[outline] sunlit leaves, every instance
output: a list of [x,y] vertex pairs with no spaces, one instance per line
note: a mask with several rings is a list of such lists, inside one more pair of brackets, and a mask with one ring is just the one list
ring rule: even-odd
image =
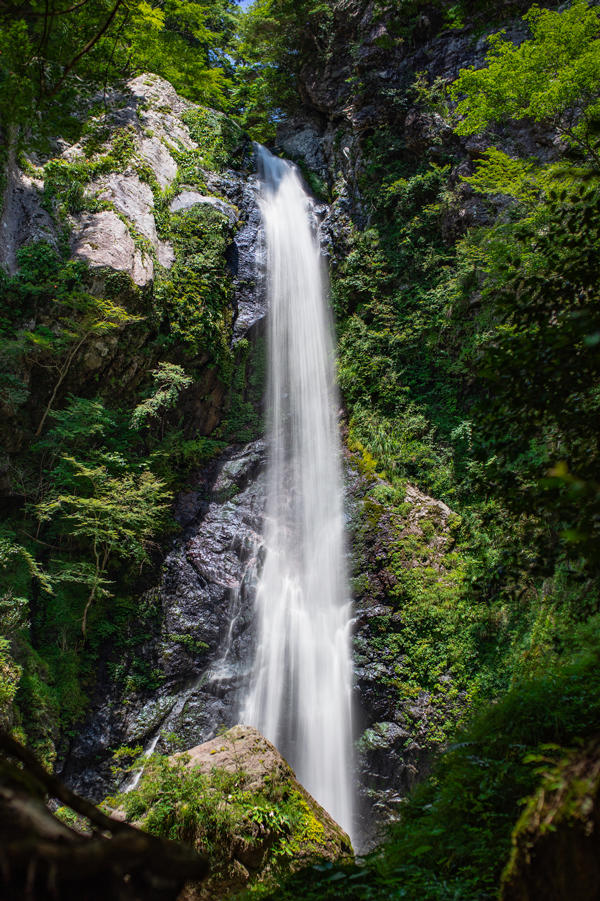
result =
[[450,90],[458,101],[457,112],[461,119],[456,128],[457,134],[466,135],[484,131],[489,125],[512,119],[530,118],[554,128],[567,144],[598,164],[595,123],[600,116],[598,85],[600,78],[600,60],[599,13],[584,0],[577,0],[569,8],[561,12],[547,10],[534,6],[525,17],[531,31],[531,38],[516,46],[502,32],[490,38],[486,67],[463,69]]
[[72,469],[73,493],[51,494],[35,507],[39,522],[52,521],[73,538],[82,541],[89,549],[90,562],[83,560],[74,571],[71,566],[61,577],[88,586],[90,590],[83,613],[82,630],[85,635],[88,610],[95,599],[107,593],[107,567],[114,556],[131,559],[141,566],[148,558],[148,545],[151,539],[163,526],[170,496],[163,483],[149,471],[133,472],[119,458],[113,458],[112,463],[117,472],[111,472],[111,467],[103,464],[88,464],[67,455],[64,462]]
[[158,419],[169,409],[173,408],[176,404],[180,393],[192,383],[191,377],[185,374],[181,366],[170,363],[160,363],[157,368],[152,374],[154,385],[154,391],[134,409],[131,419],[132,427],[137,428],[150,425],[152,420]]

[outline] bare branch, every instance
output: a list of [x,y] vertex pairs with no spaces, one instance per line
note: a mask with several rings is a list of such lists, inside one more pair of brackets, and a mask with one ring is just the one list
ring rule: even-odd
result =
[[125,0],[117,0],[107,19],[101,28],[82,49],[66,66],[61,77],[51,90],[46,96],[48,100],[55,95],[64,82],[67,76],[77,64],[95,45],[109,29],[119,9]]

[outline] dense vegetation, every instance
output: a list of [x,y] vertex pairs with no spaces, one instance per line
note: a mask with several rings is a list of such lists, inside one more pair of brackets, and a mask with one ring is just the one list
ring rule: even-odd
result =
[[[138,786],[130,792],[107,800],[103,806],[122,809],[128,821],[139,824],[151,834],[184,842],[207,854],[211,865],[210,885],[216,897],[228,888],[246,886],[259,896],[271,890],[285,874],[326,856],[335,842],[347,849],[347,839],[336,824],[319,821],[320,809],[294,780],[292,772],[284,763],[261,775],[245,772],[241,762],[232,769],[224,769],[215,764],[208,773],[190,765],[190,755],[183,754],[171,759],[155,754],[148,760]],[[239,754],[231,731],[222,734],[219,740]],[[124,760],[131,749],[122,749],[119,759]],[[270,755],[266,746],[261,752]]]
[[0,64],[0,82],[2,86],[2,105],[0,109],[3,121],[26,120],[34,109],[47,110],[53,105],[73,103],[84,82],[88,89],[93,86],[106,87],[116,79],[140,71],[152,71],[167,78],[185,95],[210,105],[223,106],[230,86],[231,63],[229,53],[235,26],[235,5],[229,0],[206,3],[177,0],[138,3],[131,0],[88,0],[75,4],[48,4],[38,0],[25,4],[18,0],[9,0],[0,11],[2,60]]
[[449,901],[455,899],[478,901],[497,898],[502,874],[510,858],[512,832],[522,811],[522,803],[546,777],[560,785],[560,766],[580,743],[598,734],[598,647],[596,622],[588,635],[588,647],[574,663],[539,678],[521,682],[485,713],[479,715],[445,752],[431,776],[410,796],[403,808],[401,821],[392,827],[388,840],[359,867],[318,867],[294,879],[272,897],[287,899],[302,897],[313,899],[346,897],[353,899],[419,898],[428,901]]
[[[249,439],[259,423],[254,405],[244,400],[247,341],[231,351],[232,289],[225,251],[230,241],[227,217],[211,206],[173,213],[168,208],[179,182],[163,191],[136,146],[134,129],[109,129],[103,111],[84,103],[76,121],[84,149],[83,156],[71,161],[54,159],[51,129],[61,127],[52,108],[41,115],[38,131],[25,119],[12,121],[20,127],[11,149],[21,154],[31,140],[41,157],[41,166],[27,170],[44,178],[42,204],[52,219],[58,240],[34,240],[18,249],[15,274],[0,273],[0,399],[4,453],[2,469],[3,514],[0,526],[0,721],[32,746],[47,764],[54,762],[59,735],[66,736],[85,711],[95,681],[101,647],[113,646],[113,656],[131,655],[127,677],[132,687],[155,687],[157,675],[136,657],[136,648],[160,621],[156,596],[138,597],[156,583],[161,544],[176,528],[170,512],[173,495],[189,471],[211,459],[231,441]],[[100,283],[84,261],[70,259],[70,216],[112,208],[88,190],[94,179],[128,170],[151,188],[160,238],[171,242],[176,259],[169,270],[157,267],[153,288],[140,289],[124,272],[111,271]],[[180,153],[178,161],[185,184],[205,190],[202,166],[218,171],[242,155],[247,143],[238,127],[219,113],[199,108],[185,114],[198,148]],[[233,380],[235,388],[226,419],[198,432],[186,419],[183,404],[190,395],[228,392]],[[154,252],[144,235],[134,235],[137,248],[152,257]]]
[[[443,96],[437,98],[462,134],[530,114],[533,95],[549,130],[571,102],[581,110],[573,141],[566,135],[560,154],[548,163],[510,158],[488,138],[489,148],[466,181],[480,196],[487,224],[453,233],[446,225],[459,205],[478,201],[464,192],[464,182],[449,181],[453,159],[414,162],[387,130],[370,138],[363,188],[372,210],[372,228],[350,237],[350,253],[336,272],[335,287],[340,324],[340,380],[351,410],[351,438],[367,447],[392,483],[408,478],[447,502],[462,518],[453,562],[462,603],[455,603],[456,586],[445,594],[408,588],[408,602],[428,599],[433,617],[428,639],[452,670],[468,668],[466,684],[496,680],[484,690],[495,692],[519,675],[530,676],[559,658],[572,624],[596,613],[597,482],[598,435],[588,424],[597,416],[597,277],[592,249],[597,240],[598,202],[593,85],[600,60],[596,12],[579,3],[566,13],[531,13],[532,38],[516,50],[508,40],[492,43],[486,69],[463,72],[451,92],[461,100],[453,112]],[[556,60],[557,33],[565,54],[559,74],[544,100],[533,76],[547,83],[548,59]],[[521,96],[514,96],[520,65],[526,72]],[[434,101],[419,88],[415,99],[426,107]],[[493,105],[482,111],[482,98],[493,98]],[[509,66],[515,78],[509,82],[504,74]],[[390,166],[390,145],[396,161]]]
[[[367,449],[393,486],[408,479],[448,503],[463,520],[449,564],[454,577],[441,582],[433,575],[402,572],[404,554],[388,561],[398,579],[397,602],[413,625],[402,648],[412,675],[420,668],[413,647],[425,638],[427,689],[436,675],[449,668],[472,693],[479,682],[487,693],[506,688],[517,674],[530,676],[559,656],[572,624],[596,612],[597,483],[598,435],[588,424],[597,416],[597,277],[592,249],[597,240],[598,202],[593,85],[598,64],[597,13],[578,3],[568,13],[531,13],[532,39],[516,50],[508,40],[492,43],[487,69],[463,72],[451,92],[462,99],[453,111],[440,84],[434,97],[418,83],[413,98],[426,112],[435,103],[463,134],[505,121],[508,102],[516,120],[529,114],[534,91],[549,130],[570,102],[582,109],[573,140],[566,136],[560,153],[550,164],[511,158],[488,139],[488,149],[470,177],[452,180],[452,153],[417,162],[387,127],[368,138],[362,189],[371,213],[371,228],[349,235],[349,252],[333,276],[339,324],[340,382],[350,410],[350,440]],[[555,60],[559,29],[565,70],[544,101],[529,70],[547,82],[548,59]],[[487,224],[457,231],[452,224],[459,206],[479,203]],[[515,97],[514,80],[507,81],[506,68],[518,74],[520,65],[527,70],[522,96]],[[481,98],[493,97],[495,105],[483,111]],[[477,194],[465,193],[465,181]]]
[[[349,444],[373,480],[372,498],[359,528],[376,530],[383,510],[401,523],[408,480],[453,509],[452,542],[440,567],[409,565],[428,558],[435,523],[423,523],[421,535],[393,535],[380,566],[390,574],[388,604],[403,618],[400,630],[381,620],[381,652],[396,661],[395,685],[407,697],[426,690],[442,710],[433,742],[455,742],[407,804],[383,851],[359,868],[317,870],[281,891],[280,897],[481,899],[495,897],[523,798],[533,793],[542,776],[598,731],[599,522],[598,445],[600,172],[600,49],[597,6],[577,0],[561,11],[513,4],[408,0],[379,10],[394,41],[415,45],[425,15],[431,32],[472,26],[474,32],[524,13],[525,40],[517,46],[500,33],[490,40],[485,67],[465,69],[452,85],[418,72],[404,94],[389,97],[388,120],[359,136],[360,225],[348,223],[331,272],[339,352],[339,380],[349,419]],[[16,469],[11,454],[11,501],[0,531],[0,696],[3,721],[51,763],[59,730],[71,730],[86,706],[101,643],[125,633],[127,642],[140,641],[156,613],[149,600],[133,632],[127,630],[136,596],[151,583],[159,539],[169,531],[168,502],[190,466],[206,461],[230,439],[251,434],[253,412],[233,407],[229,425],[207,438],[185,434],[179,401],[207,361],[239,393],[229,345],[229,287],[223,264],[225,223],[214,210],[174,224],[166,211],[169,197],[152,184],[157,209],[164,211],[163,233],[178,234],[177,263],[150,298],[116,280],[99,299],[84,266],[42,243],[22,249],[17,274],[0,280],[0,401],[11,423],[19,412],[24,450]],[[185,96],[223,109],[256,139],[270,140],[280,117],[302,109],[304,74],[335,54],[339,13],[334,2],[259,0],[243,16],[227,1],[206,5],[182,1],[83,5],[79,16],[13,2],[1,14],[0,112],[11,152],[44,145],[53,130],[79,137],[82,119],[61,120],[76,94],[96,87],[147,68],[166,76]],[[109,149],[83,128],[90,150],[85,167],[45,165],[47,202],[56,216],[79,207],[92,174],[142,164],[133,158],[125,131]],[[141,354],[146,375],[119,394],[116,384],[75,390],[83,351],[95,336],[115,336],[134,347],[149,322],[151,335]],[[181,801],[181,776],[159,761],[143,783],[147,814],[157,832],[186,839],[185,820],[169,821]],[[207,165],[219,168],[243,139],[233,122],[199,111],[190,121]],[[417,154],[399,127],[409,108],[429,123],[429,139]],[[512,126],[547,136],[545,152],[518,154],[510,140]],[[356,104],[368,101],[358,70],[349,88]],[[476,135],[480,150],[465,168],[464,139]],[[212,796],[202,780],[186,789],[199,804]],[[223,827],[202,808],[209,843]],[[172,805],[152,807],[157,790],[176,793]],[[186,183],[192,183],[199,159],[185,159]],[[44,378],[46,387],[32,402],[32,380]],[[130,677],[152,685],[153,673],[135,672]]]
[[[388,598],[402,627],[381,621],[381,650],[396,666],[399,693],[429,692],[441,708],[433,740],[457,739],[424,786],[410,799],[385,849],[361,870],[314,872],[314,886],[301,892],[308,897],[495,898],[522,800],[539,783],[540,773],[599,728],[593,698],[597,676],[598,574],[598,273],[596,263],[599,218],[597,77],[600,60],[597,10],[576,2],[563,13],[535,8],[525,15],[529,38],[518,47],[500,34],[491,39],[485,68],[465,69],[452,86],[418,73],[407,102],[430,124],[428,145],[418,160],[395,124],[384,124],[362,140],[360,188],[370,225],[347,233],[346,253],[332,275],[339,336],[339,376],[350,419],[349,445],[362,454],[365,474],[380,474],[358,535],[375,528],[382,513],[397,510],[398,535],[387,547]],[[433,523],[425,523],[421,535],[402,536],[404,489],[407,480],[446,502],[460,518],[452,524],[455,545],[444,556],[442,568],[412,563],[431,559]],[[507,129],[512,119],[553,136],[553,151],[544,158],[507,153]],[[446,137],[449,125],[457,135],[483,135],[476,163],[455,176],[463,150]],[[472,721],[468,710],[502,700]],[[466,207],[476,224],[461,224],[458,211]],[[407,98],[399,97],[396,122],[401,122]],[[289,898],[301,889],[291,882]]]

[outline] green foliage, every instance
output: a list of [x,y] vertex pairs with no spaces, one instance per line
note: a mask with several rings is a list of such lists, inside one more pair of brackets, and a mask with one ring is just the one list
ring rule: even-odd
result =
[[600,77],[600,41],[598,37],[599,13],[584,0],[577,0],[562,12],[541,9],[534,5],[524,18],[531,30],[531,38],[517,47],[501,33],[491,37],[486,68],[463,70],[452,88],[453,97],[459,98],[457,113],[463,118],[457,127],[457,133],[466,135],[482,131],[491,123],[528,117],[556,129],[568,146],[598,166],[597,137],[600,107],[596,88]]
[[39,522],[58,520],[59,528],[89,545],[93,555],[93,565],[63,570],[58,578],[88,582],[90,592],[82,618],[82,630],[85,635],[87,615],[90,605],[99,594],[107,594],[105,575],[113,554],[128,558],[140,565],[148,561],[147,542],[161,529],[169,496],[163,484],[150,472],[143,472],[137,477],[126,469],[126,461],[117,457],[109,459],[109,465],[88,465],[65,455],[62,473],[67,486],[76,488],[76,493],[61,493],[47,498],[35,508]]
[[235,361],[225,417],[219,428],[218,433],[225,441],[243,444],[254,440],[263,433],[262,411],[266,376],[266,350],[264,337],[259,337],[252,340],[242,339],[235,345]]
[[[391,513],[384,553],[376,558],[401,627],[382,621],[379,653],[398,666],[398,692],[428,691],[447,717],[441,737],[465,708],[450,705],[442,676],[451,675],[453,692],[466,692],[467,701],[497,696],[518,676],[535,673],[544,657],[558,662],[565,637],[576,621],[597,610],[596,594],[597,440],[588,423],[596,418],[596,336],[598,332],[595,263],[597,188],[581,167],[510,158],[492,146],[469,183],[480,193],[509,193],[517,202],[491,226],[449,234],[444,223],[456,219],[459,200],[447,165],[414,159],[390,129],[381,129],[364,141],[361,192],[369,211],[369,229],[350,232],[332,280],[339,339],[339,382],[349,413],[349,442],[389,484],[383,504]],[[535,37],[518,49],[523,59],[540,61],[561,28],[588,29],[588,45],[565,42],[571,54],[597,53],[590,23],[598,14],[586,8],[585,15],[532,12],[528,17]],[[403,483],[406,478],[451,505],[462,521],[442,553],[435,553],[444,531],[435,523],[432,532],[408,525]],[[468,80],[464,72],[454,87],[463,93],[462,114],[497,95],[479,91],[491,65]],[[361,516],[357,530],[368,557],[368,532],[381,527],[368,507]],[[416,95],[426,107],[443,102],[443,91],[421,86]],[[572,76],[570,56],[561,55],[555,81],[563,86]],[[509,96],[513,83],[495,74],[495,92]],[[517,48],[505,46],[506,66]]]
[[171,231],[177,257],[174,266],[163,275],[155,290],[155,303],[167,320],[170,343],[182,343],[187,346],[190,355],[195,356],[209,348],[213,359],[218,363],[226,376],[230,373],[231,357],[229,342],[232,319],[231,292],[231,277],[226,265],[225,252],[229,242],[229,227],[227,217],[208,204],[197,204],[187,210],[176,214],[171,218]]
[[528,202],[534,201],[540,192],[541,186],[540,182],[541,168],[535,161],[529,161],[514,159],[493,147],[486,151],[478,165],[474,175],[465,177],[465,181],[472,186],[475,191],[484,194],[506,194],[514,197],[521,201]]
[[192,844],[198,844],[210,853],[214,860],[219,858],[231,841],[235,820],[235,812],[231,806],[220,803],[223,796],[236,791],[242,783],[242,774],[215,772],[213,778],[204,776],[200,771],[187,767],[189,759],[184,756],[173,762],[155,754],[146,765],[137,789],[115,799],[116,804],[123,805],[128,818],[141,823],[146,830],[154,834]]
[[132,62],[137,71],[150,71],[160,75],[173,84],[177,91],[195,101],[222,109],[227,106],[233,72],[229,53],[236,25],[236,7],[232,0],[215,0],[200,2],[196,0],[165,0],[159,2],[154,1],[139,3],[128,36],[129,50]]
[[561,551],[556,539],[563,538],[562,550],[569,556],[585,556],[585,567],[595,572],[599,494],[596,479],[599,450],[597,437],[586,425],[598,416],[598,357],[596,349],[599,332],[596,259],[590,248],[596,245],[600,223],[599,191],[582,189],[550,198],[544,206],[542,222],[526,219],[512,230],[510,253],[504,261],[488,263],[489,280],[484,287],[484,299],[493,311],[495,327],[481,336],[470,355],[469,363],[476,366],[482,378],[483,397],[477,410],[484,437],[494,434],[494,456],[487,463],[486,481],[518,512],[526,515],[534,512],[550,525],[539,551],[550,561]]
[[[500,39],[505,67],[461,75],[456,85],[462,115],[496,103],[485,124],[507,121],[514,84],[520,90],[520,64],[553,68],[556,108],[540,107],[539,121],[563,134],[562,159],[548,166],[535,159],[512,158],[491,145],[466,181],[487,203],[488,225],[461,228],[459,213],[469,195],[456,179],[455,161],[433,145],[434,160],[415,157],[392,128],[381,128],[363,140],[360,189],[370,224],[365,231],[349,230],[332,277],[339,346],[339,381],[349,414],[349,445],[370,491],[355,524],[356,586],[360,596],[381,604],[382,587],[390,612],[370,622],[370,641],[403,702],[404,728],[421,736],[422,723],[411,721],[410,699],[428,693],[428,746],[446,741],[473,710],[508,695],[524,707],[518,744],[531,748],[538,741],[571,742],[591,728],[578,705],[579,723],[538,734],[536,683],[548,692],[585,641],[580,624],[597,620],[599,588],[597,564],[598,482],[597,410],[598,274],[595,270],[598,218],[593,83],[589,72],[597,53],[597,11],[576,3],[574,13],[531,12],[532,40],[516,48]],[[534,787],[534,781],[510,783],[509,768],[520,764],[505,747],[475,777],[456,767],[469,795],[465,808],[457,800],[459,779],[448,788],[457,816],[437,802],[437,775],[424,790],[424,807],[387,849],[373,870],[313,873],[314,889],[292,885],[301,897],[337,897],[341,887],[353,897],[493,898],[503,861],[497,847],[507,848],[520,797]],[[458,515],[448,527],[404,501],[406,479],[449,504]],[[447,116],[443,85],[417,85],[417,102]],[[549,96],[531,95],[530,101],[550,104],[551,77],[530,81]],[[576,89],[571,125],[565,99],[571,82]],[[521,99],[513,117],[537,116]],[[566,28],[565,53],[552,53],[552,41],[559,41]],[[494,203],[495,194],[509,195],[511,202]],[[499,762],[503,754],[512,762],[505,771]],[[491,713],[485,729],[498,730]]]
[[298,107],[300,99],[296,77],[300,66],[326,52],[332,35],[331,26],[333,15],[332,3],[321,0],[256,0],[241,16],[238,36],[234,49],[236,61],[236,80],[232,95],[232,106],[239,118],[241,125],[256,141],[267,142],[275,137],[275,124],[283,113]]
[[[116,78],[150,70],[170,80],[180,92],[194,100],[219,106],[226,105],[231,82],[230,47],[236,23],[235,4],[229,0],[206,3],[195,0],[93,0],[86,0],[61,10],[35,0],[25,10],[19,0],[9,0],[0,11],[0,109],[3,121],[32,122],[35,107],[50,113],[41,124],[42,130],[60,117],[62,107],[71,103],[77,78],[85,80],[88,92],[92,85],[105,85]],[[76,116],[71,116],[70,126],[76,132],[80,127]]]
[[243,154],[247,147],[247,137],[239,126],[229,117],[210,109],[197,107],[183,112],[182,119],[189,128],[191,137],[198,145],[200,165],[211,170],[221,171],[241,163]]
[[[205,774],[190,764],[187,754],[173,759],[154,754],[144,762],[144,771],[138,785],[134,790],[106,801],[108,805],[123,807],[127,817],[151,833],[188,843],[208,853],[211,861],[212,878],[223,878],[230,874],[236,846],[243,841],[248,847],[264,848],[265,859],[257,880],[272,883],[272,877],[300,852],[305,858],[322,854],[322,825],[318,823],[302,795],[282,776],[266,779],[260,792],[247,786],[251,779],[240,769],[232,772],[216,768]],[[129,749],[124,749],[123,756],[128,756]]]
[[190,386],[192,378],[185,373],[181,366],[170,363],[160,363],[157,369],[152,374],[155,387],[153,393],[134,409],[131,420],[133,428],[139,428],[147,425],[149,419],[163,418],[166,411],[176,406],[180,392]]
[[15,661],[11,654],[10,642],[4,638],[0,638],[0,728],[7,730],[11,728],[13,704],[22,672],[21,668]]
[[[534,790],[539,777],[529,757],[534,751],[549,744],[567,747],[580,738],[593,734],[598,713],[596,694],[598,679],[597,663],[592,665],[579,663],[534,681],[519,684],[497,704],[476,720],[441,759],[433,779],[416,792],[406,808],[401,825],[392,832],[385,870],[401,880],[406,867],[409,884],[429,883],[429,892],[422,897],[451,897],[451,889],[466,898],[495,897],[500,872],[508,855],[511,831],[519,813],[519,801]],[[448,894],[431,891],[436,882],[440,888],[444,885]]]
[[[477,717],[440,758],[431,776],[404,803],[400,821],[392,827],[386,843],[358,867],[322,867],[302,872],[269,897],[280,899],[319,899],[344,897],[351,899],[418,898],[427,901],[487,901],[496,898],[500,876],[509,854],[512,830],[520,815],[522,799],[534,793],[549,766],[563,757],[566,749],[596,734],[599,711],[598,633],[577,659],[534,680],[521,681],[496,704]],[[597,629],[597,619],[589,626]]]
[[[15,698],[20,722],[17,728],[21,727],[30,747],[43,764],[50,768],[55,760],[60,718],[59,701],[50,684],[50,671],[47,663],[26,641],[15,649],[15,655],[19,660],[22,671]],[[64,690],[76,688],[71,700],[75,700],[80,691],[78,683],[72,684],[63,683]]]
[[[23,403],[29,396],[21,379],[13,373],[33,364],[43,370],[47,387],[46,405],[37,424],[36,435],[41,434],[48,416],[71,369],[89,342],[139,323],[140,317],[107,298],[98,297],[88,290],[86,265],[77,261],[63,262],[54,249],[43,241],[20,248],[17,257],[20,267],[18,273],[6,282],[0,298],[0,361],[4,364],[0,373],[0,386],[4,385],[4,402],[13,409]],[[26,328],[22,323],[27,316],[34,326]]]
[[[76,214],[88,209],[95,212],[110,207],[107,203],[85,195],[85,188],[95,177],[114,172],[123,172],[129,167],[133,168],[143,180],[150,180],[155,176],[149,173],[146,161],[136,154],[134,129],[129,126],[112,132],[110,146],[102,140],[94,141],[92,133],[85,142],[86,157],[69,161],[62,159],[50,159],[43,167],[44,184],[43,205],[50,212],[55,212],[62,221],[69,214]],[[100,130],[100,137],[105,137],[104,131]]]

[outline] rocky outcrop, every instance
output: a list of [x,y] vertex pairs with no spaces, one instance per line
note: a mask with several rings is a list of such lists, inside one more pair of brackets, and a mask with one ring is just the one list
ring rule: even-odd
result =
[[58,243],[55,225],[49,213],[42,205],[43,180],[28,175],[19,168],[16,161],[16,131],[6,135],[7,155],[5,173],[5,184],[0,215],[0,265],[11,275],[17,271],[17,251],[27,241],[44,240],[56,248]]
[[[404,569],[437,571],[442,579],[448,566],[445,556],[453,547],[452,526],[457,517],[444,503],[428,496],[410,484],[406,485],[400,517],[395,506],[387,506],[376,497],[387,484],[380,476],[362,469],[360,454],[347,452],[349,510],[352,526],[352,559],[354,580],[355,612],[353,645],[357,718],[357,752],[359,804],[359,832],[363,847],[370,847],[379,838],[386,823],[398,816],[402,800],[428,772],[435,752],[439,747],[439,728],[447,719],[453,720],[464,707],[464,695],[445,698],[426,690],[402,692],[398,673],[403,659],[397,648],[405,623],[398,597],[396,572],[399,558]],[[440,683],[449,690],[452,684],[451,673],[441,675]]]
[[[231,339],[238,341],[260,322],[265,312],[257,181],[252,153],[244,151],[239,167],[213,172],[199,164],[203,154],[182,117],[196,108],[178,96],[170,84],[157,76],[143,75],[107,92],[98,115],[94,95],[83,102],[77,113],[88,137],[74,144],[57,137],[45,156],[30,152],[25,172],[17,164],[14,135],[10,136],[0,228],[0,264],[14,275],[19,249],[43,241],[61,255],[68,246],[72,257],[88,265],[81,271],[82,289],[95,296],[106,297],[136,317],[129,327],[86,337],[71,362],[54,405],[68,394],[84,396],[101,384],[117,384],[123,397],[133,393],[156,363],[161,341],[156,340],[166,323],[160,323],[154,298],[176,266],[186,267],[189,250],[181,235],[196,204],[214,209],[226,224],[227,244],[224,258],[215,262],[223,271],[232,309],[222,317]],[[1,401],[0,434],[8,455],[0,460],[0,491],[8,495],[13,491],[8,475],[12,458],[28,439],[27,423],[38,424],[54,387],[45,368],[36,370],[33,354],[13,366],[27,400],[14,407]],[[208,347],[194,354],[195,384],[182,396],[186,433],[207,435],[220,423],[227,394]],[[57,332],[57,306],[38,303],[27,321],[17,326],[17,336],[41,326]],[[181,159],[187,160],[186,178],[193,174],[196,180],[191,186],[182,178]],[[185,355],[186,349],[180,346],[174,353]]]
[[151,257],[136,248],[135,243],[127,227],[114,211],[103,211],[103,212],[84,215],[78,221],[72,244],[73,257],[85,260],[92,268],[111,269],[127,273],[135,284],[142,287],[153,282],[154,268]]
[[[273,890],[281,878],[310,865],[352,861],[353,853],[349,838],[297,780],[293,771],[274,746],[254,728],[237,725],[212,740],[170,759],[168,766],[186,786],[184,795],[187,821],[187,840],[200,852],[209,852],[211,865],[208,880],[188,883],[181,896],[182,901],[206,901],[228,897],[247,887],[260,885]],[[154,821],[152,796],[157,800],[163,814],[168,805],[174,805],[169,814],[172,821],[178,820],[177,800],[161,793],[160,780],[165,769],[154,770],[151,761],[144,782],[121,800],[124,806],[119,812],[119,818],[129,810],[141,808],[135,797],[138,790],[145,811],[137,823],[142,828]],[[201,816],[190,824],[190,814],[198,800],[193,794],[198,791],[218,805],[218,831]]]
[[[28,162],[31,172],[25,173],[19,169],[13,153],[9,153],[1,224],[0,261],[11,273],[15,271],[17,250],[26,243],[43,239],[58,247],[61,225],[51,213],[48,199],[44,200],[46,187],[45,165],[78,165],[73,177],[82,180],[87,165],[91,176],[85,185],[78,212],[66,211],[73,255],[88,262],[92,269],[124,272],[140,287],[150,286],[155,278],[155,263],[168,270],[175,260],[173,246],[158,236],[155,207],[157,194],[172,186],[179,178],[178,154],[199,150],[181,116],[195,107],[177,94],[169,83],[155,75],[142,75],[128,82],[123,88],[111,91],[103,102],[105,113],[93,116],[94,96],[81,113],[89,130],[108,135],[96,154],[114,153],[111,143],[116,134],[125,134],[132,145],[127,149],[128,164],[123,166],[117,154],[114,159],[115,170],[94,177],[94,158],[89,162],[89,146],[82,142],[67,144],[59,139],[48,158],[40,159],[33,154]],[[252,180],[253,160],[250,153],[243,172],[227,169],[217,174],[201,167],[199,172],[209,193],[182,183],[170,203],[171,212],[182,212],[197,203],[210,204],[228,219],[232,239],[229,259],[233,273],[245,290],[243,301],[247,306],[253,301],[258,309],[254,321],[264,315],[260,287],[256,291],[255,264],[260,218],[256,200],[256,180]],[[244,331],[251,325],[249,311],[244,309]]]
[[207,204],[212,206],[217,209],[226,216],[232,225],[238,222],[238,216],[235,208],[218,198],[208,195],[203,195],[197,191],[184,189],[174,198],[170,205],[171,212],[176,212],[188,209],[197,204]]
[[[121,746],[138,746],[163,752],[209,740],[220,727],[236,723],[252,659],[254,589],[262,553],[261,530],[264,499],[263,473],[264,442],[260,440],[240,449],[232,449],[201,473],[177,501],[175,516],[183,531],[164,560],[162,582],[141,601],[141,608],[148,610],[155,624],[147,643],[117,665],[117,681],[110,680],[108,670],[101,681],[89,717],[72,744],[63,772],[68,781],[89,796],[100,800],[115,783],[111,770],[113,750]],[[151,673],[150,684],[136,684],[136,672]]]
[[[483,11],[471,10],[467,27],[452,27],[445,18],[443,4],[424,4],[421,12],[400,11],[395,3],[375,3],[371,0],[337,0],[327,30],[329,44],[326,52],[308,52],[298,78],[303,110],[279,126],[277,140],[280,150],[328,182],[335,198],[332,210],[335,219],[342,211],[362,228],[369,217],[361,199],[360,182],[367,160],[363,144],[377,129],[388,126],[414,159],[429,157],[439,163],[453,162],[452,178],[472,174],[472,164],[481,154],[483,146],[480,137],[457,138],[447,117],[452,105],[443,92],[463,68],[483,66],[490,34],[502,28],[509,39],[518,44],[526,37],[527,28],[519,17],[531,4],[517,1],[496,13],[496,21]],[[537,158],[545,162],[557,159],[560,153],[555,135],[528,121],[505,124],[496,137],[496,145],[509,154]],[[467,184],[462,184],[458,200],[448,214],[460,234],[467,225],[488,222],[490,212]],[[430,99],[419,97],[414,85],[418,75],[430,89]]]
[[[352,858],[352,847],[349,837],[327,812],[298,782],[292,769],[275,747],[254,728],[243,725],[237,725],[214,739],[188,751],[189,765],[208,775],[214,769],[243,774],[242,789],[254,794],[267,795],[273,793],[296,794],[305,812],[312,821],[312,836],[303,835],[305,824],[298,831],[298,835],[290,834],[290,841],[297,844],[293,859],[289,863],[289,870],[294,871],[317,861],[337,861]],[[267,832],[255,838],[260,839],[253,842],[241,837],[236,849],[240,861],[243,865],[252,867],[252,861],[264,860],[272,839]]]

